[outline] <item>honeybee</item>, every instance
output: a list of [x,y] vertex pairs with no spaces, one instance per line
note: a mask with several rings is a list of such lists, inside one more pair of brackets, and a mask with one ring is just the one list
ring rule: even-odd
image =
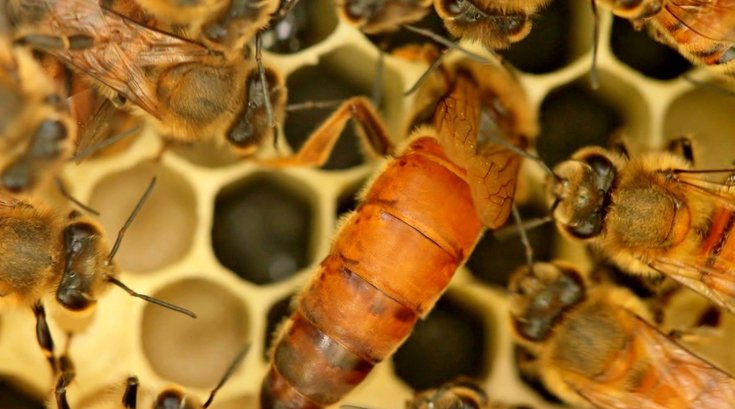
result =
[[599,2],[611,9],[613,14],[630,20],[636,28],[647,25],[652,36],[659,41],[672,47],[696,65],[704,65],[716,72],[732,75],[734,71],[732,62],[735,55],[735,4],[732,0],[703,1],[699,0],[688,1],[666,0],[661,1],[641,0],[626,4],[620,3],[613,0],[599,0]]
[[[365,378],[374,365],[389,357],[407,337],[418,319],[427,315],[448,284],[456,269],[469,255],[485,226],[495,228],[502,224],[510,212],[520,158],[510,150],[491,141],[491,134],[523,149],[536,132],[533,112],[519,84],[504,69],[463,60],[451,68],[440,70],[424,85],[441,88],[440,98],[427,125],[420,126],[413,132],[404,149],[380,171],[362,194],[360,207],[345,218],[328,255],[322,262],[312,280],[299,297],[294,312],[275,339],[270,368],[261,388],[261,407],[315,408],[334,404]],[[346,101],[309,139],[288,164],[320,165],[324,162],[346,122],[352,116],[362,128],[370,145],[377,151],[390,149],[390,140],[370,104],[364,97]],[[437,95],[435,91],[418,95]]]
[[407,402],[406,409],[531,409],[526,406],[507,405],[491,401],[482,387],[476,382],[471,379],[462,378],[448,383],[436,389],[416,393],[413,399]]
[[3,164],[0,173],[0,185],[3,190],[13,192],[28,192],[46,184],[49,178],[57,174],[59,169],[71,153],[76,127],[65,108],[58,89],[26,48],[13,45],[9,38],[9,28],[5,19],[4,10],[0,10],[0,25],[4,27],[0,31],[0,160]]
[[[48,327],[42,302],[46,293],[53,292],[55,301],[66,310],[77,313],[91,314],[100,295],[112,284],[121,287],[129,294],[188,315],[195,317],[190,311],[133,291],[117,279],[120,271],[113,258],[122,238],[122,231],[109,253],[101,226],[90,218],[74,211],[66,218],[59,210],[45,206],[42,202],[31,198],[23,200],[0,194],[0,306],[19,307],[31,307],[36,317],[36,332],[38,341],[55,373],[58,369],[58,362],[54,354],[54,344]],[[153,186],[151,184],[127,222],[129,224]]]
[[121,103],[128,101],[151,115],[164,136],[183,142],[190,142],[214,136],[224,136],[237,152],[244,155],[252,153],[263,139],[271,135],[272,129],[265,102],[266,88],[275,119],[280,121],[283,116],[286,96],[283,79],[278,71],[265,67],[265,85],[261,80],[248,48],[230,57],[192,41],[146,27],[101,7],[94,0],[13,0],[8,3],[11,20],[15,25],[16,38],[61,60],[83,74],[91,77],[106,97]]
[[588,147],[577,151],[570,159],[557,165],[548,180],[547,197],[555,221],[560,230],[569,237],[591,243],[624,271],[653,277],[664,275],[694,290],[731,312],[735,312],[735,245],[728,235],[735,224],[735,194],[729,181],[719,182],[706,177],[718,173],[727,175],[731,170],[691,170],[688,160],[668,152],[651,152],[629,158],[598,147]]
[[248,345],[237,354],[217,384],[210,393],[208,399],[204,402],[177,386],[170,386],[158,392],[152,390],[148,388],[141,388],[138,378],[134,376],[128,377],[124,383],[120,383],[99,398],[86,405],[78,408],[71,408],[68,402],[66,389],[69,385],[70,379],[59,380],[54,389],[54,398],[46,405],[50,409],[172,409],[206,409],[213,403],[215,395],[220,390],[236,371],[249,351],[250,345]]
[[657,408],[698,408],[731,407],[735,404],[735,379],[709,363],[696,356],[660,332],[650,324],[650,314],[642,302],[626,289],[603,285],[589,288],[576,270],[561,263],[535,263],[531,268],[525,267],[514,273],[510,283],[512,324],[517,340],[538,355],[538,369],[544,383],[550,390],[569,403],[586,407],[615,408],[634,407]]
[[337,5],[341,16],[348,22],[354,25],[367,34],[374,34],[395,31],[402,25],[417,22],[427,14],[432,3],[447,30],[455,37],[476,41],[491,49],[504,49],[526,37],[531,30],[535,13],[547,4],[548,0],[523,1],[508,3],[499,3],[487,0],[344,0]]

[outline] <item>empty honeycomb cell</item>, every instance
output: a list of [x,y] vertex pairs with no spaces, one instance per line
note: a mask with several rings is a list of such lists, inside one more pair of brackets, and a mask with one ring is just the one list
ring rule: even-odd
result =
[[118,263],[124,270],[139,273],[154,271],[177,261],[189,252],[197,222],[196,207],[196,195],[192,187],[186,179],[164,165],[150,162],[142,162],[137,165],[124,171],[108,175],[95,186],[89,204],[101,213],[99,218],[107,235],[109,243],[113,243],[118,231],[123,225],[140,199],[153,176],[157,176],[157,183],[141,210],[127,231],[125,237],[115,258]]
[[[497,238],[492,231],[488,231],[479,242],[467,262],[467,266],[473,275],[482,281],[494,286],[506,287],[511,273],[521,266],[526,264],[525,249],[521,241],[520,236],[517,231],[502,238]],[[549,238],[553,237],[555,226],[551,223],[547,223],[541,226],[526,231],[534,254],[534,258],[538,260],[550,260],[553,243]],[[544,217],[548,215],[548,210],[542,206],[534,205],[530,205],[519,208],[522,220],[525,222]],[[507,231],[515,229],[516,222],[511,217],[506,223],[503,229]]]
[[731,167],[735,157],[735,139],[731,137],[730,133],[735,127],[735,97],[715,90],[702,87],[698,87],[679,96],[669,107],[665,115],[664,128],[664,136],[670,140],[682,136],[687,136],[691,138],[694,144],[695,167],[705,168]]
[[[289,105],[310,102],[342,100],[359,95],[370,97],[372,92],[374,72],[377,67],[377,53],[373,56],[368,56],[363,52],[351,47],[346,47],[334,51],[321,57],[318,64],[313,66],[304,66],[287,77],[287,87],[289,91]],[[283,131],[291,147],[296,151],[319,125],[333,113],[337,105],[332,107],[301,109],[287,113]],[[348,124],[337,143],[331,156],[323,168],[328,169],[341,169],[357,166],[365,161],[353,126]],[[381,86],[382,102],[380,107],[382,114],[399,109],[401,88],[394,85],[399,81],[392,70],[385,68],[382,74],[383,82]],[[357,67],[368,68],[363,77],[356,71]]]
[[[580,148],[591,145],[605,146],[613,132],[624,124],[623,111],[604,98],[603,90],[594,91],[590,89],[588,79],[586,77],[556,89],[550,92],[542,102],[540,110],[540,122],[541,132],[536,143],[539,155],[548,165],[552,166],[565,159]],[[605,75],[602,71],[600,77],[603,87],[605,83]]]
[[313,211],[307,200],[282,180],[261,173],[225,187],[218,193],[215,204],[212,232],[212,245],[216,256],[223,265],[245,280],[257,284],[266,284],[276,282],[290,277],[297,271],[307,266],[310,261],[310,241],[313,224]]
[[[425,43],[433,41],[424,35],[411,31],[402,27],[396,30],[385,33],[372,35],[367,35],[367,38],[374,43],[377,48],[389,53],[397,48],[408,45]],[[427,30],[439,36],[450,39],[450,35],[446,29],[443,22],[436,13],[432,7],[423,19],[410,25]]]
[[292,311],[291,307],[294,294],[290,294],[290,295],[274,303],[268,311],[267,318],[267,324],[264,341],[264,358],[267,362],[270,358],[270,346],[272,345],[273,339],[277,333],[276,331],[288,316],[289,317]]
[[164,378],[182,385],[204,388],[211,388],[215,386],[234,358],[241,350],[250,337],[249,328],[250,323],[249,312],[241,300],[227,289],[216,283],[200,279],[185,279],[161,289],[153,295],[174,304],[184,306],[197,314],[198,318],[193,319],[154,305],[145,305],[142,322],[142,345],[145,356],[156,373]]
[[479,379],[488,376],[488,352],[489,334],[495,332],[486,327],[482,317],[478,312],[465,304],[452,299],[452,293],[441,298],[427,318],[418,322],[413,332],[407,340],[392,357],[396,375],[414,390],[433,388],[462,375]]
[[30,392],[30,388],[23,386],[23,384],[12,377],[0,376],[0,408],[5,409],[41,409],[45,408],[43,394]]
[[[552,72],[561,68],[583,55],[591,47],[592,31],[591,25],[587,36],[578,29],[587,25],[575,19],[591,20],[588,4],[572,0],[560,0],[553,2],[539,13],[533,21],[533,27],[529,35],[523,40],[513,45],[509,49],[498,52],[517,68],[525,72],[538,74]],[[569,46],[573,36],[576,42]],[[588,6],[583,10],[578,10],[582,6]]]
[[297,52],[312,46],[322,41],[332,33],[337,25],[337,18],[332,1],[326,0],[312,0],[310,1],[297,1],[289,13],[283,18],[261,34],[264,48],[272,52],[282,54],[288,54]]
[[664,80],[672,79],[682,74],[691,68],[691,64],[674,49],[653,39],[645,28],[641,30],[635,30],[630,21],[615,17],[613,21],[612,32],[610,39],[610,44],[613,54],[621,61],[642,74],[652,78]]

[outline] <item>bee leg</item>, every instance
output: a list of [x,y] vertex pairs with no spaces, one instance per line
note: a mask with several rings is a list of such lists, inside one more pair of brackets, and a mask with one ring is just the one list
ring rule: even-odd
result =
[[127,379],[126,384],[126,388],[123,394],[122,401],[124,409],[137,409],[137,395],[139,384],[138,377],[132,376]]
[[66,394],[66,389],[72,382],[76,375],[74,365],[69,357],[68,352],[71,336],[69,334],[66,348],[63,355],[60,356],[59,361],[59,368],[61,373],[57,380],[55,388],[55,396],[57,404],[57,409],[70,409]]
[[336,110],[307,140],[297,153],[289,157],[284,157],[266,161],[262,163],[273,166],[322,166],[328,159],[348,120],[355,119],[360,128],[358,134],[373,152],[379,155],[390,154],[393,149],[389,136],[381,119],[370,101],[364,97],[353,97],[342,103]]
[[667,150],[672,153],[680,155],[692,165],[694,165],[694,156],[692,144],[690,137],[682,136],[677,138],[670,141],[667,147]]
[[48,325],[46,318],[45,309],[41,303],[37,302],[32,307],[36,320],[36,335],[38,342],[52,369],[52,373],[56,374],[58,370],[57,363],[54,353],[54,344]]

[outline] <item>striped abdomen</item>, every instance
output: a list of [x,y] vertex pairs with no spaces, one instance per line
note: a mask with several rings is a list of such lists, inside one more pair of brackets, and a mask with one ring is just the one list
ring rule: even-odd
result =
[[362,381],[375,364],[389,356],[408,336],[418,318],[428,313],[447,286],[456,269],[470,253],[483,228],[476,214],[463,169],[447,160],[437,141],[431,137],[422,137],[414,140],[400,156],[391,161],[367,191],[359,208],[347,220],[335,239],[330,253],[320,265],[316,274],[299,299],[296,310],[282,330],[275,344],[271,366],[262,386],[261,408],[317,408],[335,403]]
[[720,71],[731,72],[735,67],[730,67],[735,55],[735,49],[731,41],[720,41],[706,36],[687,26],[668,10],[664,9],[650,20],[653,27],[662,38],[666,42],[677,48],[680,53],[695,63],[710,66]]
[[709,227],[701,241],[698,248],[698,256],[702,258],[701,262],[703,266],[723,271],[732,271],[735,266],[735,211],[725,207],[716,207],[713,212],[710,219]]

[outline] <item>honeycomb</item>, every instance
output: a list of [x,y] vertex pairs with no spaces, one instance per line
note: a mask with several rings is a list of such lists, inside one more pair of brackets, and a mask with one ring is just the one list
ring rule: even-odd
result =
[[[116,259],[123,269],[122,280],[134,289],[189,308],[200,316],[194,320],[136,299],[113,287],[100,299],[95,316],[83,323],[87,329],[72,338],[69,350],[78,374],[68,393],[72,408],[83,408],[130,375],[137,375],[144,387],[156,390],[172,382],[204,399],[236,354],[247,341],[253,345],[243,364],[219,393],[212,409],[255,407],[272,334],[290,309],[290,300],[326,253],[340,216],[355,207],[355,195],[381,161],[364,157],[353,135],[343,135],[329,164],[319,169],[291,168],[274,170],[236,157],[217,143],[169,148],[159,162],[153,162],[163,143],[150,126],[129,147],[116,153],[68,166],[62,175],[72,194],[101,212],[100,219],[109,237],[114,237],[151,177],[158,175],[158,185],[126,236]],[[537,141],[538,154],[551,166],[586,144],[604,145],[612,132],[622,127],[635,150],[654,149],[685,133],[696,142],[698,164],[708,167],[729,166],[732,159],[721,131],[735,126],[735,99],[710,88],[699,87],[681,77],[692,67],[674,52],[606,12],[601,14],[598,64],[600,88],[592,91],[589,84],[593,22],[588,2],[559,0],[541,13],[531,35],[501,55],[514,64],[534,106],[540,110],[541,134]],[[393,357],[377,367],[343,403],[369,408],[400,409],[414,388],[432,388],[461,374],[479,378],[494,399],[541,408],[560,406],[518,375],[510,331],[506,287],[508,273],[523,262],[523,250],[516,239],[502,241],[487,233],[434,310]],[[381,76],[377,76],[379,48],[365,36],[338,19],[331,0],[301,1],[293,12],[300,31],[285,39],[267,35],[266,63],[280,68],[287,79],[289,103],[341,99],[355,94],[373,95],[375,78],[380,78],[381,111],[396,142],[405,136],[405,117],[412,100],[402,96],[426,67],[387,56]],[[53,385],[47,363],[34,338],[34,318],[29,308],[4,312],[0,317],[0,408],[41,408]],[[584,247],[562,240],[549,224],[529,232],[538,259],[566,258],[589,272],[592,263]],[[286,138],[277,149],[265,146],[266,155],[284,154],[300,145],[331,109],[291,111],[282,127]],[[541,200],[542,171],[533,163],[523,165],[520,210],[524,217],[544,216],[546,209]],[[671,328],[689,325],[704,306],[701,299],[685,291],[674,303],[665,325]],[[723,337],[691,347],[729,371],[735,371],[735,361]],[[63,329],[70,319],[47,304],[58,350],[65,342]],[[690,73],[697,78],[708,78],[701,68]],[[725,318],[725,331],[735,325],[729,316]]]

